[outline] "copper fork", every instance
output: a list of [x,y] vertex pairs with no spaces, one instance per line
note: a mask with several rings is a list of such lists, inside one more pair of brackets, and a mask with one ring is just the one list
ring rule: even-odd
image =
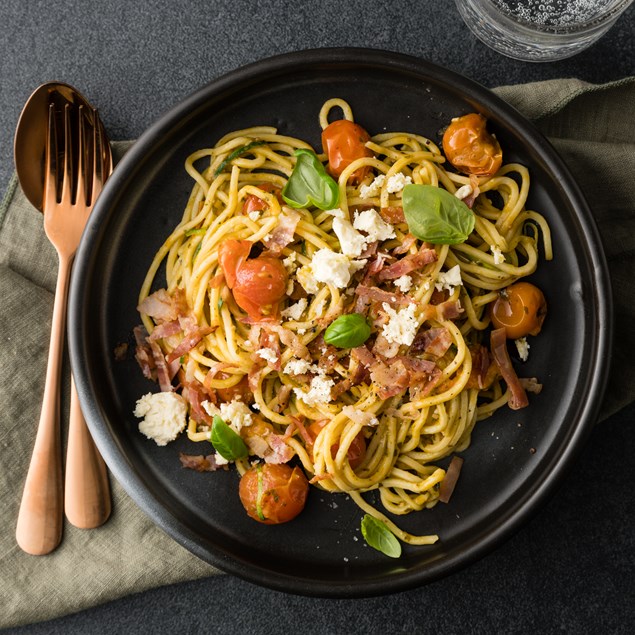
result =
[[[94,202],[111,170],[110,153],[96,110],[87,112],[83,105],[75,109],[68,103],[64,106],[62,139],[58,139],[55,106],[50,104],[45,158],[46,166],[43,203],[45,233],[57,251],[59,262],[46,379],[40,419],[33,452],[26,480],[17,522],[16,539],[22,550],[35,555],[44,555],[56,548],[61,540],[63,521],[63,495],[59,389],[64,338],[68,285],[72,261]],[[85,428],[74,385],[71,379],[71,414],[69,426],[69,444],[84,450],[84,467],[77,468],[69,455],[67,471],[74,471],[75,480],[97,493],[97,498],[107,501],[96,511],[104,521],[110,513],[110,501],[106,468]],[[97,468],[86,467],[90,460],[97,460]],[[75,148],[77,153],[76,172],[73,157]]]

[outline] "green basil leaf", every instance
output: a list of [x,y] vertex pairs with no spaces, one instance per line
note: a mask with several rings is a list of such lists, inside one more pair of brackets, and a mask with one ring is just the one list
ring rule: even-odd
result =
[[217,177],[226,167],[232,161],[242,155],[246,154],[252,149],[256,147],[264,145],[266,141],[256,140],[238,148],[231,152],[221,163],[217,168],[214,173],[214,177]]
[[306,149],[297,149],[294,154],[297,158],[297,162],[289,179],[282,190],[281,195],[288,205],[295,208],[305,208],[311,205],[323,210],[332,209],[336,206],[339,200],[339,190],[338,185],[334,179],[328,175],[324,166],[320,161],[315,153]]
[[471,209],[462,201],[444,189],[429,185],[409,184],[403,189],[402,202],[405,217],[411,233],[421,240],[435,244],[455,244],[464,242],[473,230],[475,223],[475,216]]
[[361,522],[361,528],[362,534],[368,545],[390,557],[397,558],[401,556],[401,544],[392,532],[388,528],[385,523],[366,513]]
[[371,329],[363,314],[353,313],[340,316],[329,325],[324,334],[324,341],[328,344],[332,345],[338,348],[354,348],[364,343],[370,335]]
[[214,415],[212,429],[210,435],[210,440],[216,451],[226,460],[231,461],[248,456],[248,449],[241,437],[217,415]]

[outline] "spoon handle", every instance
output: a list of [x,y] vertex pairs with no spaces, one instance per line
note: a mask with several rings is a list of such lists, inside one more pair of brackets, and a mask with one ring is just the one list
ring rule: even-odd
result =
[[86,529],[95,528],[103,524],[109,517],[111,510],[110,490],[106,466],[89,432],[80,407],[79,400],[73,378],[71,376],[71,396],[64,496],[65,514],[70,523],[79,528]]
[[27,475],[17,521],[16,538],[19,546],[26,552],[33,555],[44,555],[54,550],[61,541],[63,517],[62,457],[60,431],[60,381],[68,283],[70,268],[70,258],[60,256],[51,329],[50,345],[42,406],[33,452]]

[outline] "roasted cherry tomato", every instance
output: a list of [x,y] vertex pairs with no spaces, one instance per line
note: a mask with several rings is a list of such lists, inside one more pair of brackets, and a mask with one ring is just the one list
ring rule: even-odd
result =
[[486,118],[479,114],[473,113],[452,120],[445,132],[443,138],[443,147],[446,158],[455,168],[464,173],[480,176],[491,176],[498,171],[502,163],[502,151],[499,143],[486,129]]
[[246,240],[227,239],[220,246],[218,254],[219,264],[222,270],[230,290],[234,287],[236,280],[236,273],[241,264],[246,261],[253,246],[253,242]]
[[[344,169],[354,161],[360,158],[374,156],[372,151],[364,145],[370,140],[370,136],[366,130],[357,124],[345,119],[341,119],[331,123],[322,131],[322,147],[328,158],[328,171],[337,179]],[[359,183],[367,174],[370,168],[364,167],[356,171],[350,179],[353,184]]]
[[[266,200],[255,195],[248,195],[243,204],[242,213],[247,216],[250,212],[257,211],[263,211],[269,208]],[[264,183],[257,186],[261,191],[272,193],[280,200],[280,189],[270,183]]]
[[546,300],[541,290],[531,283],[525,282],[519,282],[511,285],[500,292],[499,297],[490,307],[490,315],[493,325],[497,328],[505,327],[507,338],[516,339],[531,335],[537,335],[540,331],[547,312]]
[[288,275],[285,267],[278,258],[263,255],[252,259],[247,259],[253,245],[252,241],[228,239],[223,242],[219,249],[219,263],[229,287],[238,306],[248,313],[250,317],[257,318],[272,315],[275,311],[277,303],[283,298],[286,292]]
[[235,283],[232,290],[236,303],[252,317],[258,317],[270,315],[274,312],[275,306],[286,294],[288,274],[286,269],[278,258],[265,256],[261,256],[257,258],[246,260],[237,269]]
[[[366,453],[366,441],[364,436],[361,431],[353,440],[350,445],[347,454],[347,458],[350,466],[353,470],[360,466],[364,460]],[[314,442],[326,422],[320,421],[314,421],[308,428],[307,430]],[[331,453],[334,458],[340,446],[336,443],[331,446]]]
[[242,503],[249,516],[255,520],[265,524],[279,524],[292,520],[303,510],[308,493],[309,485],[305,475],[299,467],[291,467],[286,464],[269,464],[265,463],[256,465],[245,472],[240,481],[239,494]]

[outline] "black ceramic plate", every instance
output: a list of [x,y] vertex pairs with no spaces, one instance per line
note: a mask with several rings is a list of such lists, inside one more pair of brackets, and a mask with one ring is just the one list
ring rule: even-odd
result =
[[[525,119],[487,90],[459,75],[417,59],[378,51],[330,49],[302,52],[268,59],[230,73],[195,93],[153,125],[126,155],[107,184],[90,219],[74,267],[70,303],[71,356],[81,400],[92,433],[113,474],[142,509],[171,536],[202,559],[250,581],[281,590],[313,595],[347,597],[380,594],[420,585],[460,568],[488,551],[520,526],[554,488],[594,421],[606,376],[609,352],[611,303],[606,267],[593,219],[573,180],[553,149]],[[202,453],[201,446],[183,438],[162,449],[139,433],[133,411],[136,399],[157,387],[143,378],[133,358],[117,363],[112,353],[117,344],[129,340],[139,318],[135,308],[138,291],[153,255],[180,219],[193,183],[182,167],[191,151],[209,146],[228,131],[255,125],[271,125],[320,147],[318,112],[325,99],[336,96],[350,101],[357,121],[373,134],[386,130],[410,130],[439,140],[439,132],[452,117],[476,110],[484,113],[510,161],[517,161],[529,167],[532,179],[529,206],[545,214],[553,233],[555,259],[541,264],[533,279],[545,292],[550,310],[542,335],[532,340],[531,353],[520,374],[537,377],[545,384],[542,394],[532,397],[530,407],[515,413],[507,409],[477,425],[452,502],[396,520],[411,533],[437,533],[441,539],[435,546],[406,548],[401,558],[394,561],[365,545],[359,530],[362,513],[350,499],[312,490],[305,512],[292,523],[270,528],[247,518],[237,495],[238,478],[235,471],[201,474],[181,468],[177,452]]]

